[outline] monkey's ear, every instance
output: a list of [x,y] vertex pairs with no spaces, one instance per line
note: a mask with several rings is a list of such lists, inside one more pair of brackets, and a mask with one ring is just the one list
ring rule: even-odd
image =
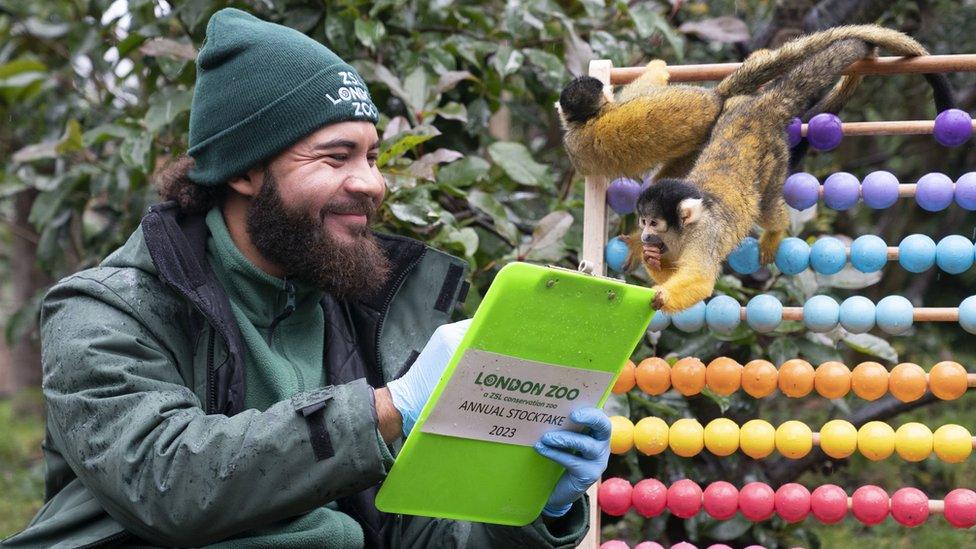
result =
[[696,222],[701,218],[703,208],[702,199],[700,198],[686,198],[681,201],[678,206],[678,214],[683,226],[687,226]]

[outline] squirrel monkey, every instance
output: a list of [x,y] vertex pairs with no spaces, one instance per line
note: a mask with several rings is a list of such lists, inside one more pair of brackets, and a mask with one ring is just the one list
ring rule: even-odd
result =
[[[928,55],[927,51],[921,44],[901,32],[874,25],[854,25],[837,27],[798,38],[774,50],[762,50],[746,59],[740,67],[713,88],[687,85],[663,85],[660,73],[664,62],[652,61],[647,71],[622,89],[615,99],[611,88],[592,76],[577,77],[564,88],[556,105],[564,131],[564,145],[576,170],[584,175],[610,178],[624,176],[639,178],[651,169],[660,166],[657,177],[678,177],[684,175],[694,162],[729,97],[754,93],[767,83],[816,53],[841,40],[853,38],[907,56]],[[861,77],[845,77],[841,86],[828,95],[816,106],[817,112],[829,111],[846,102]]]
[[645,267],[657,284],[653,307],[670,313],[685,309],[711,295],[723,261],[757,223],[764,230],[759,242],[762,262],[771,261],[788,228],[789,218],[781,190],[788,170],[789,150],[783,129],[789,120],[801,113],[831,87],[850,63],[868,54],[872,47],[863,40],[853,39],[835,42],[809,57],[758,93],[729,97],[706,145],[685,179],[664,178],[649,186],[639,196],[636,207]]

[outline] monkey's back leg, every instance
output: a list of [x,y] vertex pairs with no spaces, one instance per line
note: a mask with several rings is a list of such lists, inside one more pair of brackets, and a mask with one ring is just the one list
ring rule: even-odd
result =
[[778,158],[762,191],[758,224],[764,231],[759,240],[761,264],[768,264],[774,261],[779,245],[787,233],[789,226],[789,215],[786,204],[783,198],[783,185],[787,172],[787,162],[785,158]]

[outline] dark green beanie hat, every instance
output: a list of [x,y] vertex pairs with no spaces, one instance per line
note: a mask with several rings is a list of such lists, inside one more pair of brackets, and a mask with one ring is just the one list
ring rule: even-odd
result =
[[333,123],[357,120],[378,122],[378,112],[363,81],[356,71],[329,49],[302,33],[288,27],[263,21],[241,10],[226,8],[215,13],[208,22],[205,42],[197,58],[197,75],[191,109],[188,153],[196,162],[188,176],[199,185],[217,185],[243,173],[280,152],[321,127]]

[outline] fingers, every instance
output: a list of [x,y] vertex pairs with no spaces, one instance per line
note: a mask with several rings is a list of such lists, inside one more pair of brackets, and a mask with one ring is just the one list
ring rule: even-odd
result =
[[554,448],[565,450],[578,452],[581,457],[590,460],[595,460],[601,458],[608,446],[607,442],[594,439],[593,437],[583,434],[570,431],[559,430],[549,432],[543,435],[540,440],[545,445]]
[[534,445],[535,450],[543,456],[553,461],[571,471],[579,470],[586,462],[580,457],[570,453],[552,447],[545,444],[541,440]]
[[611,423],[606,413],[599,409],[592,407],[575,409],[570,415],[569,419],[577,424],[586,426],[590,428],[590,437],[599,441],[609,441],[611,434]]

